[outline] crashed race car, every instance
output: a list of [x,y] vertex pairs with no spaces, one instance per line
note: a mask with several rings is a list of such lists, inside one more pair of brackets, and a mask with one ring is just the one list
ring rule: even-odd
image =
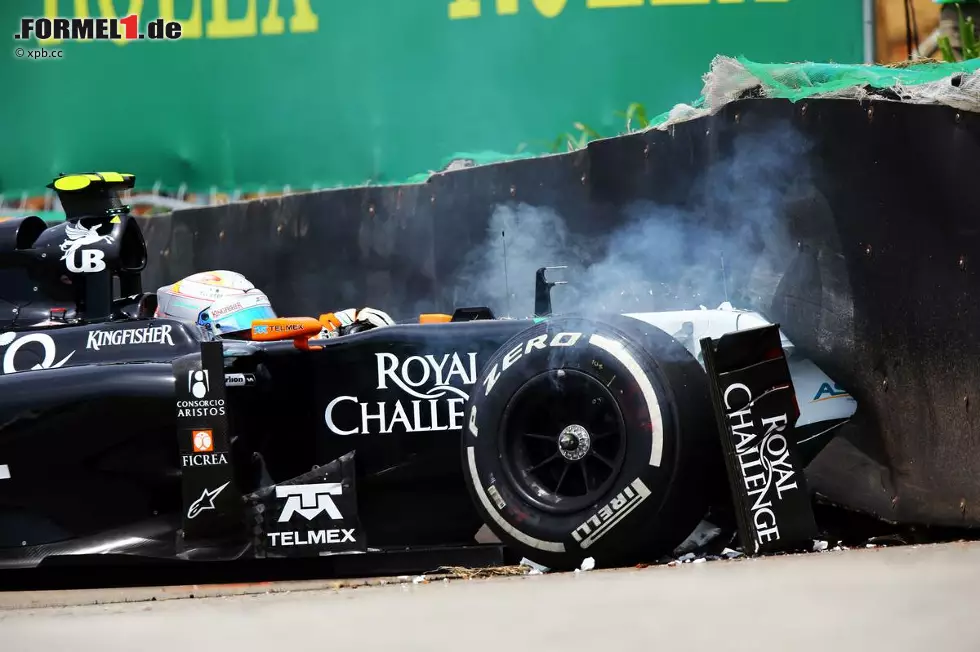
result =
[[7,312],[0,340],[0,567],[32,567],[63,556],[110,553],[184,560],[301,557],[423,546],[472,545],[477,532],[486,528],[515,555],[555,569],[572,568],[591,556],[599,566],[635,563],[673,551],[713,506],[732,504],[747,552],[786,549],[815,534],[803,468],[856,411],[856,403],[761,315],[723,305],[720,309],[617,315],[552,315],[546,269],[538,270],[534,319],[498,319],[485,307],[466,307],[397,324],[379,311],[350,311],[292,318],[275,315],[270,299],[232,271],[206,271],[155,292],[144,292],[140,276],[148,257],[140,227],[118,195],[133,184],[133,175],[88,172],[53,180],[68,219],[51,227],[35,216],[0,222],[0,276]]

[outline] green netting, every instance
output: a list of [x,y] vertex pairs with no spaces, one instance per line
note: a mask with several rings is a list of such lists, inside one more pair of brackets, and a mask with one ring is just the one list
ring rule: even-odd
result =
[[962,73],[973,73],[980,68],[980,59],[954,63],[924,63],[901,68],[865,65],[846,65],[822,63],[803,63],[790,66],[785,65],[756,63],[740,58],[738,60],[752,76],[760,80],[767,90],[767,96],[788,99],[796,101],[818,94],[828,94],[855,87],[868,87],[879,89],[912,86],[940,81]]
[[980,112],[980,58],[954,63],[924,62],[901,66],[860,65],[806,62],[787,64],[754,62],[747,59],[718,56],[713,61],[709,72],[705,75],[702,96],[690,105],[679,105],[653,119],[653,126],[659,128],[715,112],[725,104],[748,95],[757,97],[787,99],[794,102],[813,97],[863,99],[870,98],[925,104],[945,104],[963,110]]

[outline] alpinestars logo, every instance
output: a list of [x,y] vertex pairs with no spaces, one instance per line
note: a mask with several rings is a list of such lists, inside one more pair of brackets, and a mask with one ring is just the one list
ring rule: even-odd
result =
[[186,515],[188,519],[194,519],[202,512],[215,509],[214,500],[230,483],[230,481],[213,490],[204,489],[200,498],[191,504]]

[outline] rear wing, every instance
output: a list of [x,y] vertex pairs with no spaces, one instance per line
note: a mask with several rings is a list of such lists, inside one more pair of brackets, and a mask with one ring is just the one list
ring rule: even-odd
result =
[[727,334],[716,340],[707,337],[700,341],[709,382],[743,549],[748,554],[794,549],[804,545],[808,547],[818,534],[810,497],[796,449],[795,425],[800,412],[778,325],[770,325]]

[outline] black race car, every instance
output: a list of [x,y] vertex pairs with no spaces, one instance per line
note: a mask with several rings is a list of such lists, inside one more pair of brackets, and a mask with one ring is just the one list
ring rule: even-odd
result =
[[535,319],[499,320],[486,308],[461,308],[448,315],[323,340],[318,318],[283,318],[254,323],[247,339],[214,339],[190,323],[154,318],[155,294],[142,292],[140,277],[148,256],[139,226],[117,195],[134,184],[132,175],[95,173],[62,176],[54,181],[68,220],[50,228],[36,216],[0,222],[0,288],[10,309],[0,339],[0,567],[30,567],[61,556],[110,553],[193,560],[310,556],[432,545],[470,545],[483,525],[516,554],[556,569],[578,566],[587,556],[604,566],[658,557],[684,540],[712,505],[735,504],[744,544],[750,552],[790,546],[814,534],[803,468],[855,411],[855,403],[759,314],[731,309],[602,316],[550,315],[550,284],[539,270]]

